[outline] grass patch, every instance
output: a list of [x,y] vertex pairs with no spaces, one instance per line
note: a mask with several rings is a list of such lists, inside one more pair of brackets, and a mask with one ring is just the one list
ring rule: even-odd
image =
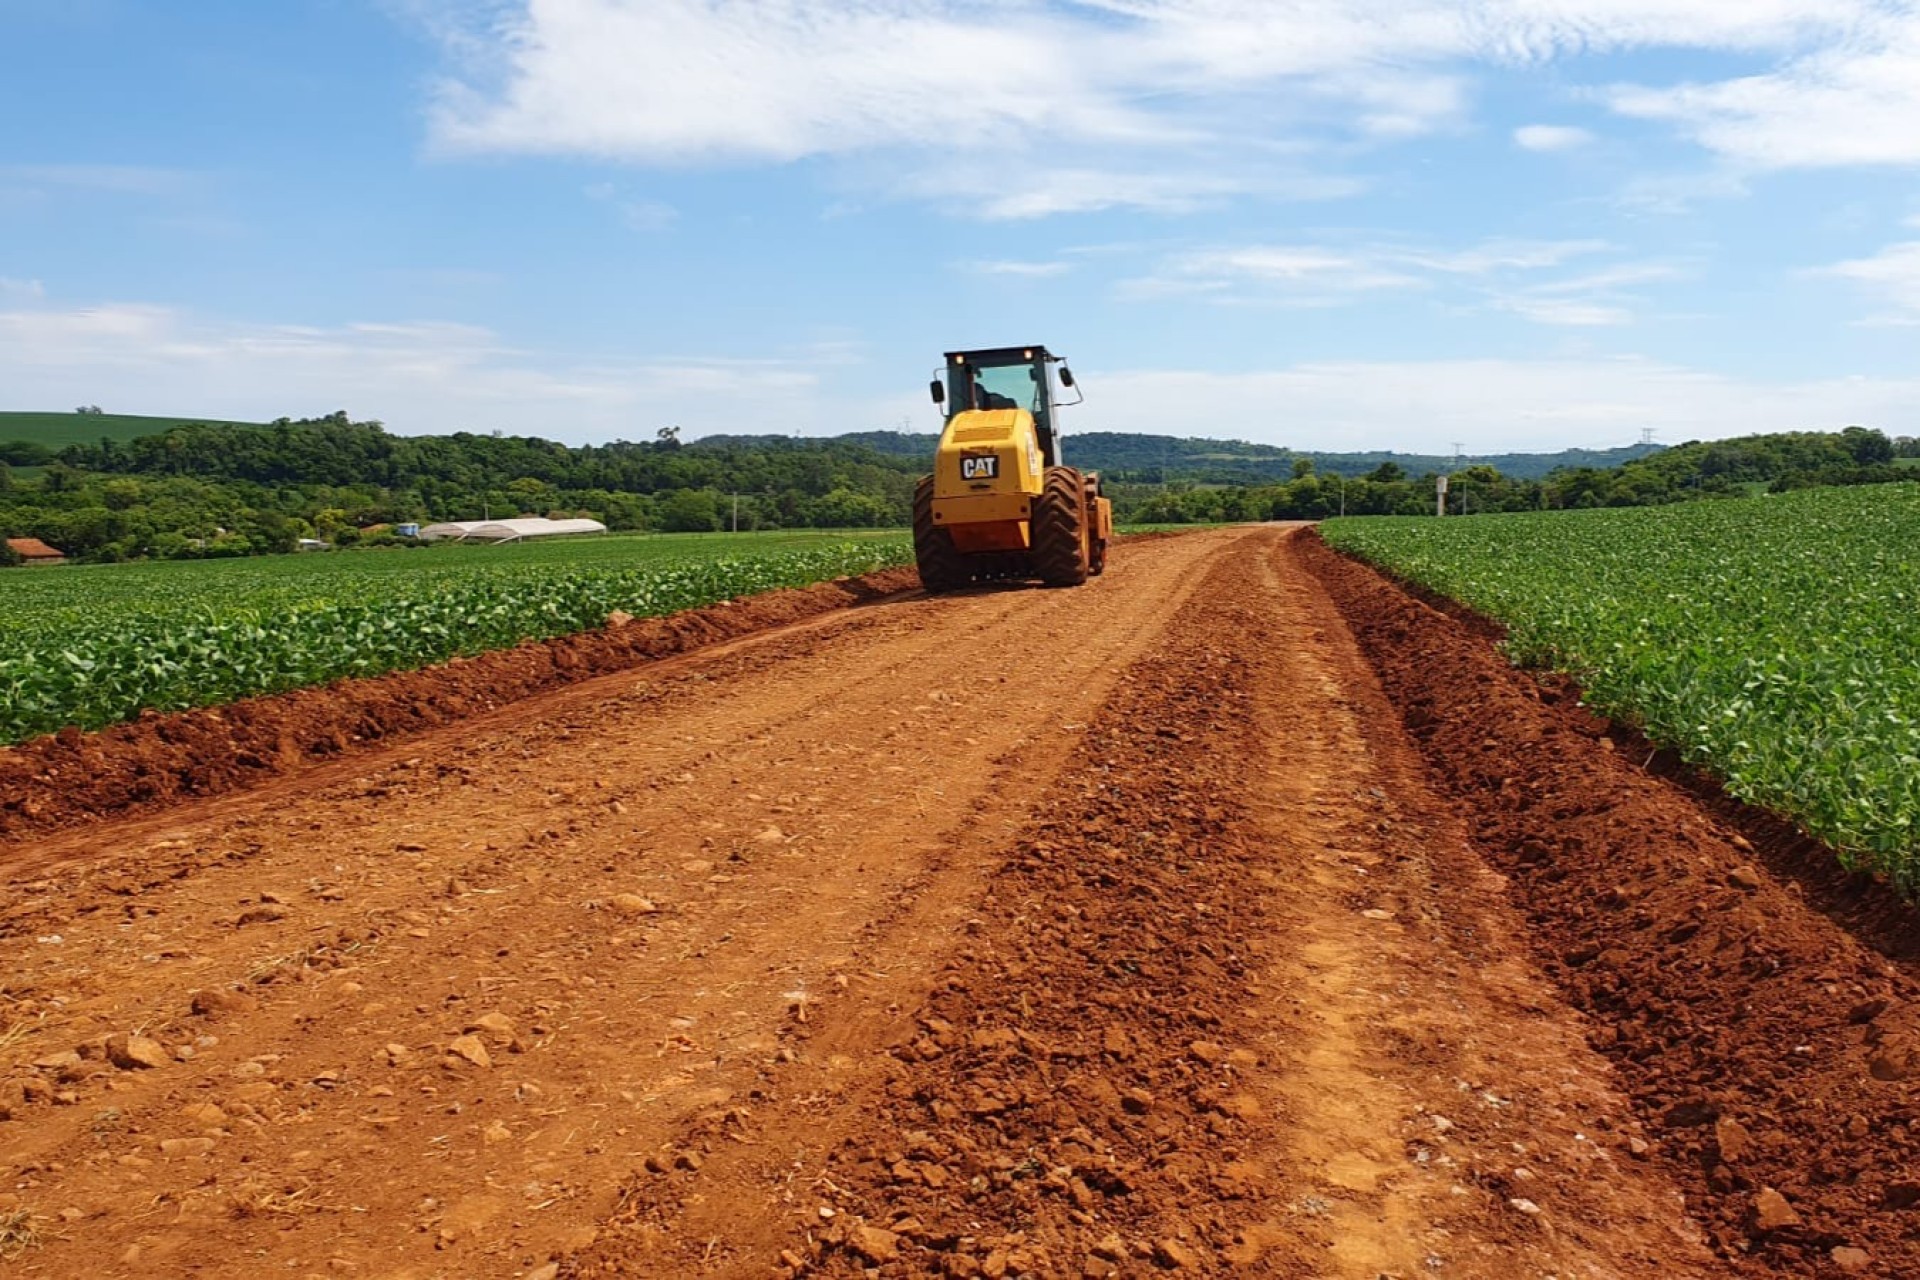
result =
[[29,1250],[38,1247],[43,1241],[34,1223],[38,1216],[31,1209],[22,1208],[9,1211],[0,1211],[0,1258],[11,1262]]
[[0,1030],[0,1052],[7,1050],[24,1040],[36,1030],[46,1018],[44,1013],[33,1019],[23,1020]]
[[74,443],[96,444],[103,438],[123,442],[168,431],[180,426],[192,424],[239,426],[258,426],[263,424],[233,423],[215,419],[113,414],[79,414],[71,412],[0,412],[0,443],[23,442],[39,444],[56,451]]

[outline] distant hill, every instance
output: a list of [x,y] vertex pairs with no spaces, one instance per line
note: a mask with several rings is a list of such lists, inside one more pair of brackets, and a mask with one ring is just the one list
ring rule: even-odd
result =
[[[1341,453],[1299,450],[1244,441],[1112,432],[1086,432],[1066,436],[1065,451],[1072,465],[1103,472],[1112,480],[1153,483],[1176,480],[1207,484],[1245,484],[1290,479],[1296,459],[1309,458],[1318,472],[1360,477],[1391,461],[1410,478],[1476,465],[1489,465],[1513,479],[1541,479],[1557,468],[1611,468],[1661,452],[1661,445],[1637,445],[1614,449],[1463,456],[1458,462],[1450,456],[1409,454],[1386,451]],[[105,437],[121,443],[190,424],[223,427],[262,426],[214,419],[108,414],[0,412],[0,459],[26,465],[47,460],[36,451],[54,452],[73,444],[96,445]],[[687,448],[713,451],[738,448],[788,450],[829,442],[866,448],[890,458],[931,459],[937,435],[879,430],[847,433],[825,439],[770,435],[710,435],[688,442]]]
[[[1361,476],[1391,461],[1411,478],[1476,465],[1491,465],[1507,477],[1539,480],[1558,468],[1610,468],[1660,452],[1664,445],[1636,445],[1606,450],[1569,449],[1553,453],[1511,453],[1463,456],[1458,462],[1450,455],[1417,455],[1387,451],[1339,453],[1298,450],[1243,441],[1090,431],[1065,437],[1065,452],[1072,465],[1103,472],[1115,480],[1161,481],[1175,479],[1228,484],[1290,478],[1296,458],[1311,459],[1317,472]],[[882,430],[842,434],[834,439],[892,456],[931,458],[937,435]],[[792,437],[711,436],[692,442],[693,446],[792,444]]]
[[139,415],[78,413],[71,412],[0,412],[0,445],[22,442],[39,445],[54,451],[75,443],[96,444],[104,437],[122,442],[145,436],[159,434],[185,424],[206,424],[250,426],[262,424],[228,423],[216,419],[161,417]]

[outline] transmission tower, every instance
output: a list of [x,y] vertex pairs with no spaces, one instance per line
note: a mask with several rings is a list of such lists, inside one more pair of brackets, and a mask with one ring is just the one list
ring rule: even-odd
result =
[[1655,428],[1650,427],[1641,428],[1640,439],[1640,445],[1650,445],[1654,443]]

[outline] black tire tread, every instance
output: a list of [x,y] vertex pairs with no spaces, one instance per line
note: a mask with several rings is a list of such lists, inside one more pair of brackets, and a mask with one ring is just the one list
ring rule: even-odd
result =
[[1048,586],[1076,586],[1085,583],[1089,573],[1085,541],[1086,512],[1084,487],[1079,472],[1069,467],[1051,467],[1046,470],[1042,493],[1034,503],[1032,522],[1033,563],[1038,577]]
[[913,503],[913,540],[917,567],[924,589],[931,593],[950,591],[969,585],[971,578],[961,554],[953,545],[950,533],[934,524],[932,511],[933,493],[933,477],[925,476],[917,483]]

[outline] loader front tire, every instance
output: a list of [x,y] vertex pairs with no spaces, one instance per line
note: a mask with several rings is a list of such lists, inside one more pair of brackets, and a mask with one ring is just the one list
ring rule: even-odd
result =
[[913,540],[917,567],[924,589],[930,593],[951,591],[968,585],[971,579],[961,555],[954,546],[949,531],[935,525],[933,518],[933,477],[927,476],[918,481],[913,500]]
[[1086,498],[1081,477],[1076,470],[1066,467],[1051,467],[1046,470],[1042,494],[1034,501],[1032,519],[1032,557],[1037,576],[1049,587],[1079,586],[1089,577]]

